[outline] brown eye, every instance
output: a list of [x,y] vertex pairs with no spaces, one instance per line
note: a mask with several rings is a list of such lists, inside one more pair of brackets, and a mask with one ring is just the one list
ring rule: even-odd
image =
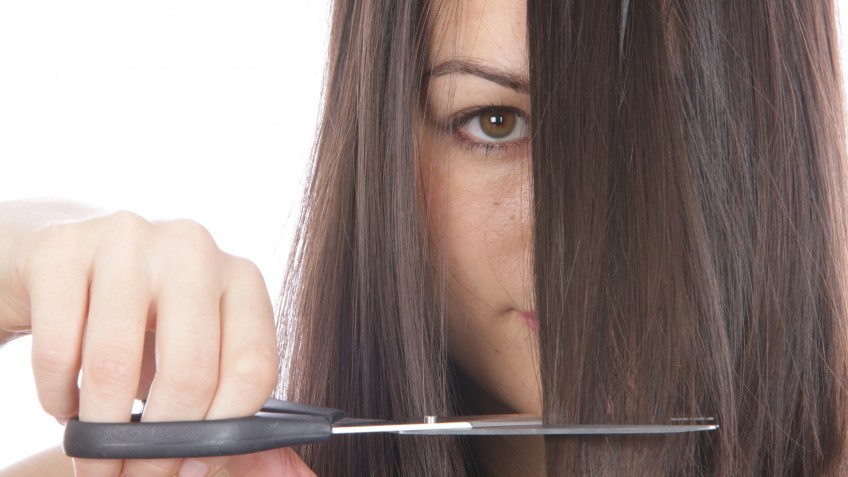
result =
[[517,116],[515,112],[504,110],[491,110],[479,116],[480,129],[488,136],[495,139],[501,139],[508,136],[514,130],[517,120]]
[[494,143],[517,142],[527,137],[527,125],[525,119],[516,111],[505,108],[490,108],[472,117],[461,128],[466,135],[481,143]]

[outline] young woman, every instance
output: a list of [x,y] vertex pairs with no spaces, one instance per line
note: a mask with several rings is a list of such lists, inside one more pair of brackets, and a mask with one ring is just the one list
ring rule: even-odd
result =
[[[665,422],[674,417],[714,416],[722,426],[718,432],[664,437],[500,439],[392,436],[337,438],[326,444],[212,461],[77,462],[78,474],[95,475],[208,475],[222,467],[237,475],[401,475],[820,475],[844,472],[846,328],[845,138],[833,4],[829,2],[669,0],[607,2],[539,0],[337,0],[335,4],[323,121],[278,328],[283,358],[281,394],[292,400],[341,408],[351,415],[381,418],[437,414],[541,411],[548,422]],[[219,252],[202,228],[187,222],[155,224],[125,213],[67,223],[60,218],[85,214],[29,205],[6,205],[0,260],[0,319],[8,331],[32,329],[35,373],[42,403],[56,417],[125,421],[145,370],[145,330],[154,328],[157,363],[146,411],[146,420],[216,418],[253,413],[269,393],[278,374],[269,301],[254,266]],[[76,376],[81,366],[82,378],[77,402]]]

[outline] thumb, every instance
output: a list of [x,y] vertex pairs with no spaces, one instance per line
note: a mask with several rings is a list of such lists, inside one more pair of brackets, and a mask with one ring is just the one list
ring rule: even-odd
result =
[[237,456],[228,463],[226,469],[231,477],[314,477],[318,476],[308,467],[291,448],[280,448],[253,454]]

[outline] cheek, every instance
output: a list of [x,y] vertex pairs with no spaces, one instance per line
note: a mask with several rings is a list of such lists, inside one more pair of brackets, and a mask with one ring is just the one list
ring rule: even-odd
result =
[[483,193],[479,200],[479,209],[470,213],[471,217],[458,217],[458,227],[462,227],[466,224],[475,222],[478,227],[464,232],[478,233],[478,243],[485,254],[490,265],[500,269],[504,266],[513,268],[504,272],[516,272],[514,268],[524,263],[531,246],[532,213],[529,192],[529,182],[523,172],[515,169],[512,175],[479,186]]
[[472,157],[463,154],[441,155],[435,151],[424,158],[424,175],[428,200],[428,216],[431,237],[438,252],[441,267],[447,271],[450,296],[449,311],[478,314],[484,309],[491,311],[505,311],[518,305],[525,310],[533,307],[526,295],[532,286],[531,269],[532,212],[529,160],[519,159]]
[[444,206],[447,248],[462,247],[461,257],[455,257],[461,263],[463,257],[473,256],[477,267],[484,265],[494,272],[502,271],[504,267],[521,265],[530,248],[531,218],[529,184],[525,175],[517,167],[485,174],[470,168],[464,170],[458,167],[445,177],[449,202]]
[[447,177],[447,202],[441,210],[443,223],[440,227],[449,268],[462,282],[458,285],[469,288],[488,301],[488,305],[496,307],[506,306],[504,293],[515,292],[520,278],[516,273],[524,266],[529,255],[530,225],[523,188],[516,179],[498,180],[487,182],[480,176],[457,171]]

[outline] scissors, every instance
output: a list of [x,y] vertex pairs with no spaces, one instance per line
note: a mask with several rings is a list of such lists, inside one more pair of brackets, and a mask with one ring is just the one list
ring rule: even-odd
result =
[[667,434],[717,430],[720,426],[711,418],[673,419],[669,425],[606,425],[594,424],[560,425],[544,424],[540,416],[517,414],[510,415],[442,417],[428,416],[416,420],[394,421],[347,418],[342,410],[312,406],[269,398],[259,413],[249,417],[215,420],[164,422],[140,422],[140,414],[133,414],[133,423],[105,423],[83,422],[75,418],[68,422],[65,429],[63,447],[67,456],[85,458],[130,459],[205,457],[253,453],[270,449],[308,444],[329,440],[332,435],[380,432],[421,435],[584,435]]

